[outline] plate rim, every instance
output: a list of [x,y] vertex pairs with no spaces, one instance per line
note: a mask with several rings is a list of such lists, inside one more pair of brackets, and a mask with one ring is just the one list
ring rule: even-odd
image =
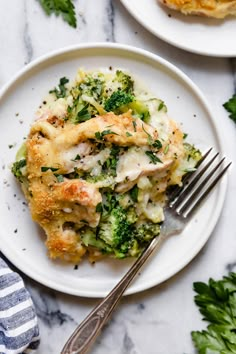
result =
[[[39,65],[55,57],[75,51],[87,49],[92,49],[96,50],[98,48],[108,50],[118,50],[124,52],[129,52],[151,59],[170,70],[173,73],[180,77],[183,82],[190,86],[196,96],[200,101],[206,111],[215,130],[221,153],[225,152],[224,151],[222,138],[212,114],[211,115],[210,106],[203,94],[196,84],[180,69],[165,59],[153,53],[146,50],[125,44],[115,43],[100,42],[98,43],[90,43],[67,46],[47,53],[39,57],[21,69],[4,85],[0,91],[0,106],[2,100],[14,84],[29,71],[35,68]],[[192,254],[191,259],[184,260],[178,264],[178,268],[174,270],[171,269],[163,275],[157,283],[152,277],[150,281],[141,284],[132,285],[125,291],[124,295],[129,295],[143,291],[158,285],[176,274],[192,261],[206,243],[210,237],[212,232],[216,225],[223,207],[223,204],[225,199],[227,184],[227,174],[219,187],[218,202],[214,214],[207,227],[206,232],[208,236],[204,238]],[[1,245],[0,250],[9,261],[22,272],[34,280],[45,286],[63,293],[89,298],[99,298],[105,296],[108,292],[103,290],[96,292],[89,290],[77,290],[67,289],[67,286],[59,284],[50,280],[45,279],[39,274],[32,274],[30,269],[21,265],[8,252],[5,248],[3,252]]]
[[186,51],[192,53],[205,56],[223,58],[228,58],[235,57],[236,55],[236,50],[235,50],[231,52],[224,53],[220,53],[215,51],[209,52],[195,48],[190,48],[187,46],[183,44],[179,44],[174,41],[174,40],[167,38],[163,35],[157,32],[147,23],[134,12],[133,12],[130,3],[129,5],[129,0],[120,0],[120,1],[125,8],[133,18],[147,30],[155,36],[157,37],[166,43],[173,46]]

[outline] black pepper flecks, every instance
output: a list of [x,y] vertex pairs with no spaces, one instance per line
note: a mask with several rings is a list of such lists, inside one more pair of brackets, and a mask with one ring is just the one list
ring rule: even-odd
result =
[[15,228],[14,233],[17,233],[18,231],[18,229],[16,229]]

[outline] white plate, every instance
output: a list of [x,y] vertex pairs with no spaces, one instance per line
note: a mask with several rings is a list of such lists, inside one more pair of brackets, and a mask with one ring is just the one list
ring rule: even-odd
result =
[[229,17],[223,20],[214,19],[205,17],[195,16],[187,16],[163,6],[156,0],[120,0],[128,10],[136,19],[139,22],[151,32],[161,39],[179,48],[192,52],[205,55],[223,57],[232,57],[236,56],[236,40],[233,39],[236,33],[236,17]]
[[[49,287],[66,293],[90,297],[103,297],[115,285],[131,264],[132,260],[106,260],[99,262],[92,266],[85,259],[76,269],[71,265],[52,261],[47,257],[43,233],[39,227],[32,221],[19,186],[10,171],[10,165],[14,160],[16,152],[29,130],[35,111],[48,91],[56,85],[61,77],[73,78],[78,68],[92,69],[111,66],[128,69],[146,83],[150,90],[165,101],[169,109],[169,115],[183,125],[183,131],[189,133],[189,140],[202,149],[213,145],[217,150],[222,151],[222,145],[218,128],[212,117],[205,101],[198,89],[180,70],[161,58],[139,49],[117,44],[91,44],[64,49],[39,59],[20,72],[3,90],[0,96],[1,123],[0,138],[0,166],[1,170],[0,179],[0,216],[1,220],[0,243],[0,249],[11,262],[22,271],[35,280]],[[222,206],[226,185],[226,179],[212,194],[204,206],[180,236],[171,238],[165,243],[159,253],[152,258],[125,294],[130,294],[146,289],[162,282],[183,268],[198,252],[203,246],[209,237],[218,219]]]

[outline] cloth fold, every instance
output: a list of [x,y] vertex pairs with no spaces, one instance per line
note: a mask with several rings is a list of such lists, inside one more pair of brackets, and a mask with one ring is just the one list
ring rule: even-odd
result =
[[4,261],[0,257],[0,354],[11,354],[34,353],[39,344],[39,329],[35,309],[30,294],[26,289],[20,275],[12,271]]

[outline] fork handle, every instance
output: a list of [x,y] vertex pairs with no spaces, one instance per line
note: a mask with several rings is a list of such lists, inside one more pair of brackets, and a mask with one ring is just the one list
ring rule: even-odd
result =
[[97,337],[100,331],[103,327],[106,322],[126,289],[137,274],[140,269],[145,262],[153,251],[154,249],[158,250],[162,243],[165,237],[162,233],[158,237],[154,238],[147,248],[144,251],[120,281],[113,289],[92,311],[77,328],[71,336],[65,345],[61,353],[62,354],[86,354],[90,347]]

